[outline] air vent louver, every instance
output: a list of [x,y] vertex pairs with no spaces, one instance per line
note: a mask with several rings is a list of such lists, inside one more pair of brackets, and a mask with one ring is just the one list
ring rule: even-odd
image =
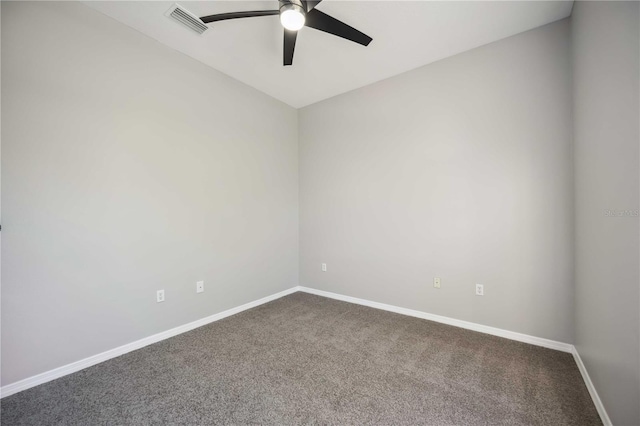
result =
[[201,35],[210,28],[205,24],[196,16],[179,5],[175,3],[170,10],[166,14],[166,15],[193,31]]

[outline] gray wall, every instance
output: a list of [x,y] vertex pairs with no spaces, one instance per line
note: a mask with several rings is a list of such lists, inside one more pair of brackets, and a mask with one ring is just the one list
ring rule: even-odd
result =
[[[571,77],[568,21],[564,20],[467,52],[299,110],[300,178],[300,285],[316,288],[566,342],[573,342],[572,230]],[[475,282],[485,285],[485,297],[475,296]],[[434,289],[432,279],[442,277],[442,289]],[[321,272],[321,263],[328,264],[328,272]]]
[[[168,48],[79,3],[2,3],[2,208],[2,384],[7,384],[297,285],[298,203],[297,168],[297,117],[294,109]],[[156,289],[166,290],[166,301],[157,305],[155,298]],[[196,280],[205,280],[205,293],[195,294]]]
[[[640,180],[639,65],[640,37],[639,30],[640,10],[638,2],[577,2],[574,6],[572,21],[574,88],[575,209],[576,213],[575,233],[576,331],[576,346],[595,386],[614,424],[625,425],[640,424],[640,278],[638,269],[640,228],[637,216],[626,216],[625,210],[639,210]],[[607,216],[607,209],[619,214],[622,210],[623,217]]]

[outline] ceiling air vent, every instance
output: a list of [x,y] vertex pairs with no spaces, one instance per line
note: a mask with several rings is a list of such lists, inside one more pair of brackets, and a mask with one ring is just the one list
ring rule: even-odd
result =
[[166,15],[184,26],[197,33],[201,35],[210,28],[205,24],[195,15],[188,11],[178,4],[174,4],[167,12]]

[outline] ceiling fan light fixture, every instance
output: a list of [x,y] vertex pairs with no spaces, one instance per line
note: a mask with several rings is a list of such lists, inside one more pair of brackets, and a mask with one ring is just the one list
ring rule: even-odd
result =
[[291,31],[298,31],[304,26],[305,22],[305,14],[304,9],[300,6],[293,3],[283,5],[280,9],[280,21],[284,28]]
[[231,12],[209,15],[197,18],[202,24],[206,24],[233,19],[250,18],[279,15],[281,23],[284,28],[283,35],[283,67],[292,65],[298,31],[304,26],[354,42],[364,46],[368,46],[372,38],[352,27],[320,11],[315,7],[323,0],[278,0],[279,5],[278,9]]

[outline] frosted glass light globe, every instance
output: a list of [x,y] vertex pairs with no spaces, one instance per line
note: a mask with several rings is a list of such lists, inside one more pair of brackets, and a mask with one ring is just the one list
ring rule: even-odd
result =
[[280,16],[281,23],[283,26],[285,28],[292,31],[298,31],[304,26],[305,22],[305,17],[301,10],[301,8],[295,5],[290,5],[286,9],[281,11]]

